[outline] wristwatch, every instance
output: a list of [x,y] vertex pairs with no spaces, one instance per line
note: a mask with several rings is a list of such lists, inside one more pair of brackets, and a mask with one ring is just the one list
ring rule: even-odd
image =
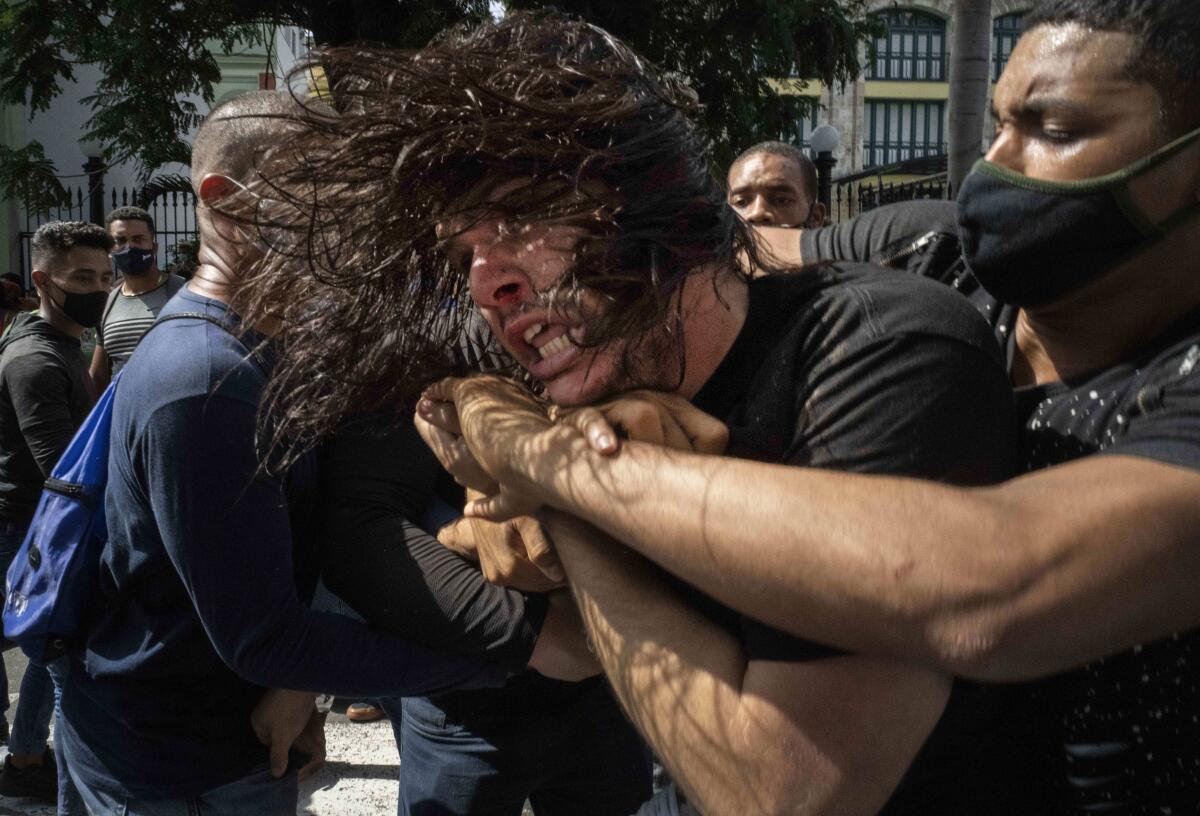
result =
[[331,710],[334,700],[334,695],[325,693],[318,695],[315,700],[315,708],[318,713],[326,714]]

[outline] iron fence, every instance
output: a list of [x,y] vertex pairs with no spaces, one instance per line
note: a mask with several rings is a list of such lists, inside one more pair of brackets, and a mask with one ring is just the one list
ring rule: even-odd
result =
[[[146,209],[154,220],[156,228],[157,258],[160,269],[175,268],[195,253],[188,246],[194,247],[197,241],[196,211],[196,198],[192,192],[170,191],[161,192],[147,201],[140,191],[126,187],[112,189],[106,203],[106,213],[123,206],[138,206]],[[86,190],[81,186],[68,191],[68,195],[58,206],[40,210],[24,209],[24,227],[19,234],[19,272],[27,289],[32,288],[30,246],[33,235],[42,224],[57,220],[89,220],[89,201]]]

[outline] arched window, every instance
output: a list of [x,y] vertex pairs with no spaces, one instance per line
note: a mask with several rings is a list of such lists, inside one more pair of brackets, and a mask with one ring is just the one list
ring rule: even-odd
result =
[[993,50],[992,54],[993,66],[993,81],[998,80],[1006,64],[1017,41],[1024,31],[1024,20],[1025,12],[1019,12],[995,17],[993,24]]
[[926,81],[941,82],[946,81],[946,50],[945,21],[933,15],[913,10],[886,10],[876,16],[885,23],[885,32],[874,40],[874,55],[867,66],[866,78],[873,80]]

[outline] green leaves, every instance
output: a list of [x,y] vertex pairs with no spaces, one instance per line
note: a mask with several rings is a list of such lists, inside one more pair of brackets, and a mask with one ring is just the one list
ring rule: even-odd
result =
[[56,177],[53,163],[45,157],[42,146],[35,142],[17,150],[0,144],[0,191],[4,191],[3,195],[25,201],[31,211],[48,209],[62,204],[67,197],[67,192]]
[[[803,79],[815,79],[830,85],[859,75],[858,48],[874,32],[874,24],[866,19],[866,0],[647,0],[557,0],[554,5],[606,28],[664,69],[686,77],[704,104],[703,124],[712,140],[715,164],[725,167],[739,151],[756,142],[779,137],[797,119],[809,113],[812,104],[806,96],[783,93],[773,80],[792,78],[782,84],[789,90],[801,90]],[[510,0],[509,7],[527,9],[549,4],[530,0]]]
[[[189,161],[190,150],[181,137],[200,121],[212,100],[221,73],[211,49],[214,40],[230,48],[264,43],[266,35],[252,4],[225,2],[177,2],[173,0],[20,0],[7,4],[0,13],[0,101],[16,105],[30,104],[31,114],[46,111],[65,83],[74,80],[76,64],[94,63],[103,74],[95,92],[82,101],[92,109],[86,136],[105,144],[105,158],[110,164],[132,158],[139,165],[143,181],[162,163]],[[33,142],[21,149],[0,152],[0,195],[44,202],[54,199],[62,190],[39,144]]]
[[[103,75],[95,93],[83,100],[92,109],[87,135],[103,142],[108,162],[136,160],[144,182],[162,164],[189,161],[189,150],[181,135],[193,129],[211,104],[221,74],[213,50],[271,44],[273,26],[298,25],[311,31],[320,45],[363,40],[417,48],[448,25],[484,19],[489,13],[488,0],[185,0],[11,0],[0,4],[0,102],[46,111],[65,83],[74,80],[76,64],[95,63]],[[871,33],[864,0],[557,0],[552,5],[607,28],[664,69],[686,77],[705,104],[703,123],[714,145],[714,160],[723,167],[739,150],[761,139],[776,138],[811,105],[807,98],[783,94],[768,80],[790,77],[833,83],[858,75],[858,47]],[[63,192],[39,144],[0,153],[0,195],[52,200]],[[506,5],[519,9],[551,5],[530,0],[511,0]]]

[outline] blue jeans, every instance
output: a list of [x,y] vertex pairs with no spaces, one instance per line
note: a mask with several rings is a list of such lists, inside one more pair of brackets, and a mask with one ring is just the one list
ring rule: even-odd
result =
[[91,816],[295,816],[298,804],[298,785],[296,772],[290,771],[279,779],[273,778],[265,765],[248,776],[193,797],[147,800],[115,795],[96,789],[90,789],[74,780]]
[[[41,754],[45,749],[49,734],[50,717],[54,709],[54,686],[45,667],[29,664],[22,678],[17,705],[8,742],[9,751],[14,754]],[[26,535],[28,524],[0,521],[0,568],[5,575]],[[1,710],[5,711],[9,708],[8,694],[9,690],[7,672],[0,668],[0,693],[2,697]],[[12,645],[5,640],[4,650]]]
[[[57,768],[57,816],[88,816],[81,797],[70,776],[62,746],[62,737],[56,737],[54,744],[54,752]],[[57,735],[62,733],[61,690],[66,673],[70,670],[70,657],[63,656],[47,665],[47,670],[53,682],[55,727]]]
[[436,698],[405,698],[398,712],[395,698],[380,701],[391,716],[400,747],[401,762],[399,814],[408,816],[518,816],[527,797],[537,816],[630,816],[651,794],[651,769],[648,748],[620,710],[604,682],[597,678],[581,684],[563,684],[528,672],[513,679],[504,689],[482,692],[458,692]]

